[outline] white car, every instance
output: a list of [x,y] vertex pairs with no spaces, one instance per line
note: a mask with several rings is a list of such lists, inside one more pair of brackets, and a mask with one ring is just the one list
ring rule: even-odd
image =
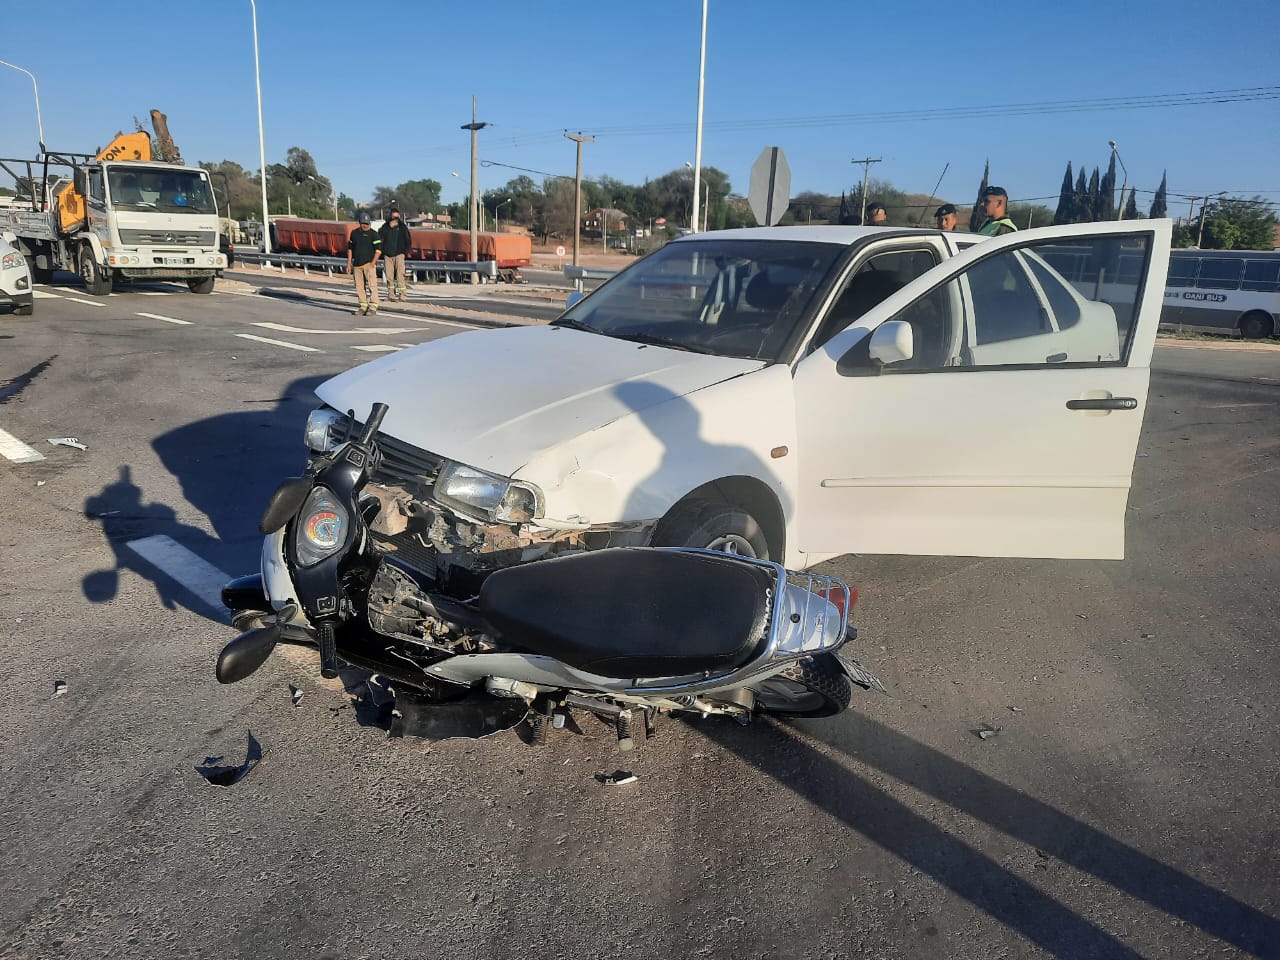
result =
[[12,237],[0,234],[0,306],[9,305],[15,315],[30,315],[33,311],[33,301],[32,278],[25,258],[11,242]]
[[[1169,254],[1168,220],[1048,227],[992,239],[930,231],[831,227],[760,228],[698,234],[676,240],[617,275],[550,325],[463,333],[376,360],[338,375],[316,391],[326,406],[310,415],[306,439],[315,452],[333,448],[376,401],[390,406],[378,437],[386,458],[367,491],[383,502],[372,530],[384,548],[413,570],[462,592],[492,569],[567,551],[626,544],[695,545],[769,557],[795,569],[848,552],[1078,558],[1122,558],[1125,512]],[[1087,264],[1068,281],[1050,265],[1066,253]],[[279,569],[280,534],[265,545],[264,569]],[[1122,251],[1129,272],[1114,280]],[[288,596],[285,582],[271,596]]]

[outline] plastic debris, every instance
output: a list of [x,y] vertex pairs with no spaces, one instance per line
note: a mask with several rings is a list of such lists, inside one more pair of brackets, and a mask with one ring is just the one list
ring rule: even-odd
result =
[[1019,713],[1023,712],[1023,708],[1015,706],[1010,705],[1008,708],[1011,712],[1015,713]]
[[1157,635],[1153,633],[1141,633],[1141,639],[1155,639]]
[[597,781],[605,785],[622,785],[636,782],[639,778],[632,772],[619,769],[610,774],[596,774]]
[[303,692],[297,687],[291,684],[289,687],[292,703],[296,707],[303,697]]
[[1089,619],[1087,615],[1083,614],[1077,614],[1076,616],[1080,619],[1088,621],[1087,620]]
[[38,487],[45,485],[48,481],[40,480],[38,482],[37,480],[35,486]]
[[983,724],[972,732],[981,739],[988,740],[998,735],[1001,731],[1001,727],[994,727],[989,724]]
[[68,684],[62,680],[55,680],[53,684],[53,691],[51,699],[62,696],[67,692]]
[[247,738],[246,758],[243,764],[236,766],[219,765],[224,758],[222,756],[206,757],[203,763],[194,769],[211,784],[219,786],[231,786],[243,780],[256,766],[262,758],[262,748],[249,730]]
[[77,438],[73,437],[63,437],[59,438],[48,438],[47,442],[53,445],[57,445],[75,448],[82,451],[87,450],[87,445],[82,442]]

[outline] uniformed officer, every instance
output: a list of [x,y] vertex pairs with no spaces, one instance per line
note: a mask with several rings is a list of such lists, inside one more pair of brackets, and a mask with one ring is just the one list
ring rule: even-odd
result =
[[376,264],[381,255],[381,241],[377,233],[372,230],[370,217],[367,212],[360,212],[358,221],[359,225],[351,234],[348,245],[347,268],[354,280],[358,302],[357,315],[376,314],[379,304],[379,295],[376,268]]
[[1008,216],[1007,207],[1007,193],[1003,187],[989,186],[981,194],[980,201],[985,218],[976,233],[986,236],[998,236],[1017,231],[1017,227]]
[[955,231],[957,224],[957,212],[956,207],[952,204],[948,203],[940,206],[935,213],[935,221],[938,229],[947,232]]

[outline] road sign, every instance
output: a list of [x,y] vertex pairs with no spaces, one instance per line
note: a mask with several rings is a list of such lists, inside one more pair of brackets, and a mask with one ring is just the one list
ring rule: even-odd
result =
[[778,222],[787,209],[791,184],[791,173],[782,149],[778,147],[766,147],[751,169],[748,201],[759,225],[772,226]]
[[565,256],[566,251],[564,246],[561,245],[556,247],[556,254],[559,258]]

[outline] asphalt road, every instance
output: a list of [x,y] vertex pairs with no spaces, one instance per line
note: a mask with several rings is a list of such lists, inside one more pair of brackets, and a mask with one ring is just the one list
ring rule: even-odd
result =
[[[45,456],[29,463],[0,458],[0,777],[0,957],[681,957],[766,958],[1280,957],[1280,779],[1276,754],[1280,556],[1280,350],[1160,346],[1131,499],[1126,561],[1092,562],[843,557],[829,567],[861,587],[862,654],[892,689],[836,720],[754,725],[672,721],[633,754],[617,754],[611,732],[592,721],[536,750],[509,732],[478,742],[387,738],[384,709],[360,673],[320,682],[312,653],[294,647],[233,688],[213,681],[212,660],[232,632],[206,598],[219,577],[257,568],[256,520],[271,488],[303,462],[300,429],[316,382],[380,352],[463,329],[420,318],[355,318],[311,305],[222,293],[203,298],[159,286],[94,300],[75,289],[45,291],[33,317],[0,316],[0,428]],[[195,771],[210,757],[232,767],[244,761],[252,735],[262,758],[240,783],[214,787]],[[624,766],[638,782],[605,787],[595,777]],[[71,435],[88,449],[47,444]]]

